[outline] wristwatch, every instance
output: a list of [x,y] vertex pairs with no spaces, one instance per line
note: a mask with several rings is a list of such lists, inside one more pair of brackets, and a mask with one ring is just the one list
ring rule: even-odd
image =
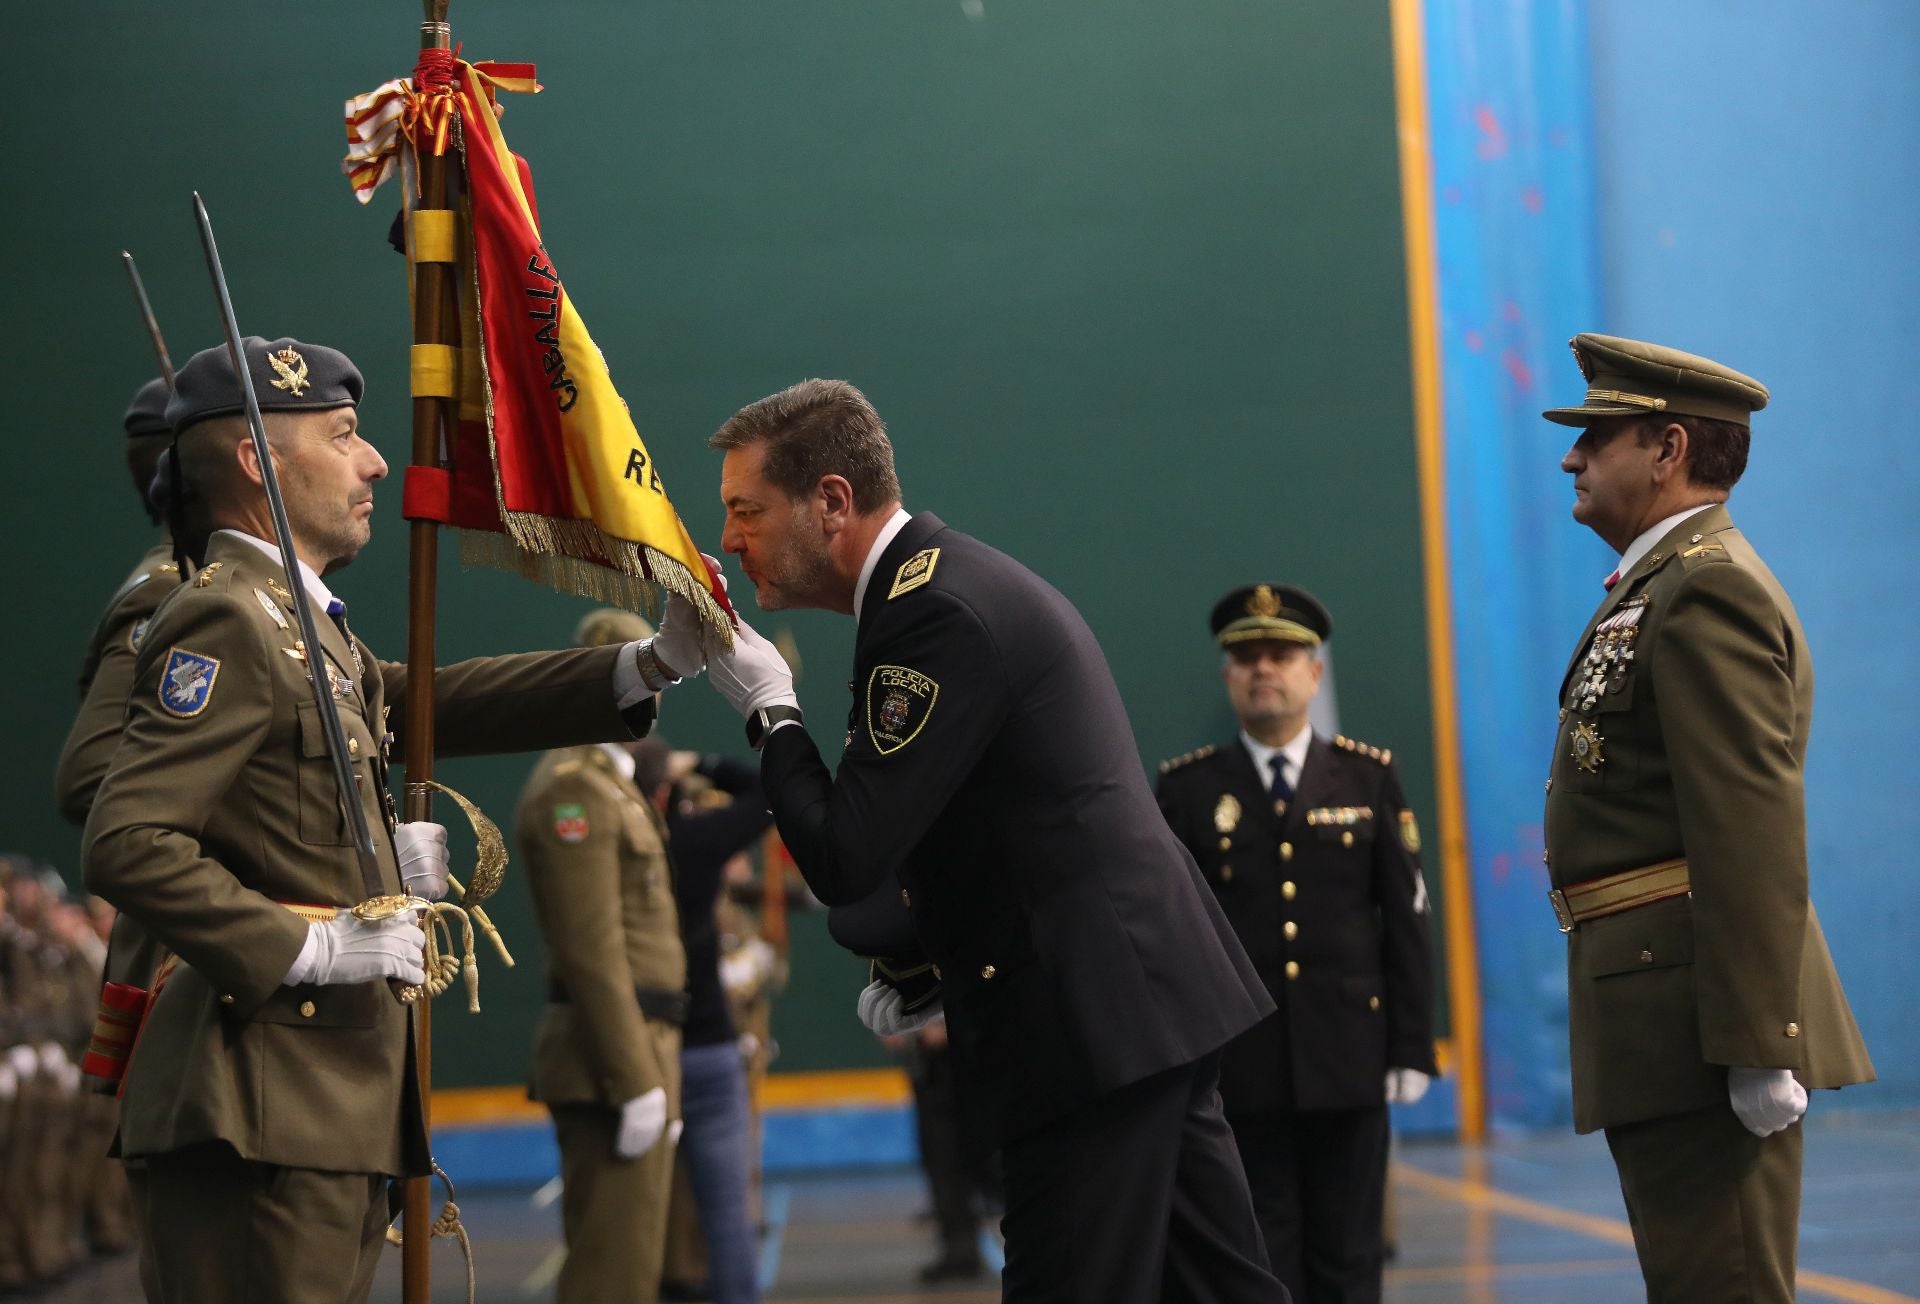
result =
[[761,750],[767,738],[777,724],[787,721],[804,724],[803,712],[796,706],[777,704],[753,711],[747,716],[745,730],[748,744],[756,752]]

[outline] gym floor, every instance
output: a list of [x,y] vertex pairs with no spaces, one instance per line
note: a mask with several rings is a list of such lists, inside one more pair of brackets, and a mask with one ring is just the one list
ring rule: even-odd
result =
[[[1641,1297],[1631,1240],[1605,1145],[1601,1138],[1553,1134],[1504,1139],[1476,1147],[1426,1141],[1400,1146],[1395,1169],[1398,1253],[1387,1269],[1386,1298],[1392,1304],[1612,1304]],[[935,1255],[930,1228],[915,1218],[926,1198],[917,1172],[892,1170],[769,1178],[765,1193],[766,1232],[761,1266],[770,1299],[809,1304],[885,1304],[934,1298],[945,1304],[986,1304],[999,1298],[993,1279],[921,1289],[916,1270]],[[1810,1120],[1802,1220],[1800,1299],[1858,1304],[1920,1304],[1920,1115],[1853,1113]],[[552,1186],[536,1190],[500,1188],[463,1193],[461,1212],[477,1249],[481,1304],[517,1304],[550,1297],[559,1259],[557,1207]],[[139,1299],[131,1257],[94,1264],[35,1298],[54,1304],[108,1304]],[[435,1252],[433,1301],[454,1304],[465,1299],[464,1265],[450,1242]],[[399,1301],[398,1253],[392,1253],[373,1294],[376,1301]]]

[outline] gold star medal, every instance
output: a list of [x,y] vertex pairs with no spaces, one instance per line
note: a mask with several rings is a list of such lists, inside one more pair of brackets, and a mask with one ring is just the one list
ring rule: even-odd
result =
[[1570,736],[1572,758],[1580,769],[1589,773],[1597,773],[1604,761],[1603,748],[1604,740],[1594,725],[1586,721],[1578,721],[1572,730]]

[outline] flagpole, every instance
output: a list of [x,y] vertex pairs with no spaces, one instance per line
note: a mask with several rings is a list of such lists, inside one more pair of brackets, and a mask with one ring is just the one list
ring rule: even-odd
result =
[[[409,594],[404,812],[407,821],[431,820],[431,789],[426,786],[433,776],[435,633],[438,526],[431,520],[410,521]],[[431,1232],[430,1177],[407,1179],[403,1210],[402,1287],[404,1304],[429,1304]],[[458,344],[457,314],[450,302],[454,286],[446,263],[415,260],[413,345]],[[413,400],[411,465],[439,469],[456,417],[450,398],[415,394]],[[420,1105],[431,1148],[431,1002],[423,999],[413,1006]],[[415,149],[420,191],[417,210],[447,209],[446,159],[431,149]],[[452,50],[447,0],[422,0],[424,13],[419,48]]]

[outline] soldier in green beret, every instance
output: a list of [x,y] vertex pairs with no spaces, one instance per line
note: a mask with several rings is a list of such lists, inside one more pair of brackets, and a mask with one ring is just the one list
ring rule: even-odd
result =
[[1637,341],[1583,333],[1571,342],[1588,387],[1583,404],[1546,411],[1546,419],[1582,430],[1560,464],[1574,479],[1573,516],[1621,554],[1598,608],[1577,642],[1563,680],[1545,811],[1546,854],[1556,918],[1568,941],[1573,1103],[1577,1131],[1604,1130],[1615,1160],[1651,1302],[1788,1301],[1793,1298],[1807,1090],[1871,1081],[1874,1076],[1809,899],[1803,779],[1813,694],[1812,660],[1791,602],[1724,505],[1747,464],[1751,417],[1770,397],[1760,382],[1705,358]]
[[[389,1217],[389,1179],[428,1172],[410,1014],[386,980],[421,983],[423,934],[410,912],[364,919],[351,910],[369,896],[336,785],[307,663],[321,657],[377,858],[377,893],[437,898],[446,887],[445,830],[433,823],[395,823],[386,762],[410,690],[406,665],[379,661],[353,632],[326,578],[351,563],[370,539],[373,492],[388,466],[359,428],[362,376],[345,355],[319,345],[248,337],[241,352],[262,407],[292,536],[292,560],[276,546],[255,447],[246,433],[241,389],[225,349],[200,352],[179,371],[167,415],[178,440],[170,461],[181,536],[206,539],[202,564],[156,611],[136,658],[125,732],[87,817],[87,885],[144,927],[166,951],[123,1081],[122,1152],[146,1163],[136,1204],[158,1299],[347,1302],[368,1297]],[[444,754],[529,750],[630,737],[651,727],[655,687],[643,670],[647,643],[478,659],[435,672],[435,750]],[[307,647],[295,618],[296,585],[313,604],[320,646]],[[693,611],[670,603],[662,639]]]

